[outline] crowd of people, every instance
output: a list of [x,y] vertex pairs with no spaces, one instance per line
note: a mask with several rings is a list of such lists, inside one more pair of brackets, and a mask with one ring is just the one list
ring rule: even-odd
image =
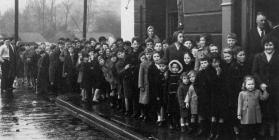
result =
[[[258,30],[260,34],[256,37],[261,40],[257,45],[258,49],[254,49],[255,45],[249,45],[249,43],[255,43],[257,39],[250,35],[247,47],[241,47],[237,45],[237,36],[234,32],[227,35],[227,45],[221,47],[214,44],[210,34],[201,34],[195,41],[185,37],[182,31],[174,32],[172,41],[166,40],[161,41],[159,37],[155,35],[154,28],[150,25],[147,29],[148,37],[143,43],[138,37],[133,37],[130,42],[119,38],[113,43],[108,43],[106,37],[99,37],[97,41],[94,37],[87,40],[76,39],[72,40],[62,38],[56,43],[24,44],[16,44],[12,41],[6,40],[0,48],[2,75],[1,92],[9,92],[13,88],[12,84],[16,76],[15,87],[27,86],[35,89],[37,94],[48,94],[49,92],[58,94],[71,93],[80,93],[81,101],[96,104],[103,100],[108,100],[110,106],[122,112],[125,116],[143,120],[147,122],[156,122],[159,127],[167,126],[171,129],[179,129],[183,132],[197,136],[205,135],[209,132],[209,139],[220,139],[225,130],[231,131],[238,139],[240,134],[249,139],[257,138],[259,134],[275,140],[277,118],[279,113],[276,107],[278,103],[279,67],[279,55],[277,51],[277,40],[265,30]],[[264,22],[265,18],[264,14],[257,14],[257,29],[265,29]]]

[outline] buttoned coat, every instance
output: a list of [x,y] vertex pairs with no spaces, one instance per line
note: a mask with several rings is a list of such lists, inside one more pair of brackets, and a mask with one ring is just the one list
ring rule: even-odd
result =
[[241,124],[257,124],[262,122],[262,117],[260,105],[259,101],[261,100],[265,100],[267,99],[269,95],[267,92],[263,92],[263,93],[259,90],[256,90],[252,91],[242,91],[239,93],[238,102],[238,106],[237,115],[240,116],[241,116]]

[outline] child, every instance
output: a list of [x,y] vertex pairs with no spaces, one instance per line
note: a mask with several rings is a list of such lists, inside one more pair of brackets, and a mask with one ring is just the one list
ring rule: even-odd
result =
[[216,75],[213,68],[209,65],[210,63],[209,58],[205,57],[203,58],[201,58],[199,62],[200,64],[200,70],[197,74],[196,81],[195,79],[194,87],[198,96],[198,117],[199,129],[197,133],[196,132],[196,136],[200,136],[205,134],[206,123],[206,119],[209,119],[210,115],[210,99],[214,86],[213,81],[214,83],[214,77],[212,76]]
[[144,52],[145,52],[146,61],[140,64],[139,74],[138,83],[138,87],[140,90],[140,92],[139,103],[143,105],[143,107],[144,121],[148,121],[150,116],[148,116],[148,112],[147,107],[150,99],[149,90],[148,72],[148,70],[150,66],[152,63],[152,57],[153,49],[147,48],[146,48]]
[[198,39],[197,46],[198,47],[196,52],[193,53],[193,55],[194,55],[196,59],[195,60],[195,65],[194,69],[195,71],[199,71],[200,67],[200,61],[199,63],[200,59],[201,59],[205,57],[208,57],[208,47],[211,42],[211,36],[208,34],[204,34],[200,35]]
[[188,73],[189,71],[194,69],[194,66],[195,64],[193,55],[189,52],[186,52],[184,55],[184,56],[183,71]]
[[49,57],[47,53],[43,50],[41,50],[40,53],[41,56],[38,62],[38,70],[37,81],[37,85],[38,89],[37,90],[39,94],[47,94],[48,92],[48,86],[49,82],[48,75],[49,61]]
[[188,113],[186,109],[186,106],[184,102],[187,92],[189,88],[189,85],[190,81],[189,77],[188,77],[186,72],[183,72],[180,77],[181,82],[182,81],[179,86],[177,92],[178,98],[180,109],[180,124],[181,132],[184,132],[185,131],[185,127],[188,127],[189,125],[187,118],[188,117]]
[[245,139],[256,139],[258,127],[259,124],[262,123],[262,119],[260,105],[259,101],[261,100],[265,100],[267,99],[269,95],[267,92],[266,88],[261,88],[262,92],[255,87],[255,79],[251,76],[246,76],[244,79],[243,88],[244,86],[243,91],[240,92],[238,98],[237,118],[240,120],[243,132],[244,132]]
[[114,54],[112,54],[110,58],[106,61],[106,65],[108,69],[110,77],[111,77],[111,80],[109,81],[110,85],[110,89],[111,89],[109,100],[110,100],[110,105],[111,107],[115,107],[116,106],[116,102],[117,96],[116,97],[117,86],[116,75],[117,77],[116,73],[115,64],[117,61],[117,56]]
[[224,87],[224,74],[221,67],[220,62],[221,64],[221,59],[218,53],[213,53],[213,54],[211,57],[211,65],[213,68],[215,73],[211,75],[212,79],[211,83],[212,81],[214,87],[212,87],[210,106],[211,106],[211,121],[210,134],[208,139],[218,139],[222,133],[221,131],[224,129],[224,120],[227,114],[228,107],[227,104],[227,92],[225,92]]
[[155,42],[154,51],[159,52],[162,57],[164,54],[163,48],[162,47],[162,43],[161,42],[157,42],[156,44]]
[[191,122],[188,128],[188,132],[186,133],[190,134],[196,130],[196,123],[198,122],[196,122],[198,115],[198,97],[196,93],[195,86],[194,88],[194,84],[196,77],[196,72],[193,70],[192,70],[186,75],[189,77],[191,84],[189,87],[187,94],[185,98],[185,102],[187,110],[188,109],[190,109],[191,118],[190,122]]
[[193,46],[194,48],[193,41],[191,39],[187,38],[186,40],[185,38],[184,46],[190,50],[192,50]]
[[169,123],[169,127],[170,129],[174,129],[177,127],[179,118],[179,105],[177,95],[177,90],[179,85],[179,81],[180,75],[183,70],[182,64],[177,60],[171,60],[169,64],[168,79],[167,77],[168,85],[168,99],[167,108]]
[[154,61],[150,66],[148,70],[148,81],[150,85],[151,85],[149,89],[150,91],[150,102],[149,107],[150,105],[150,114],[151,118],[155,118],[155,115],[158,119],[157,120],[158,127],[162,125],[163,118],[162,120],[163,112],[162,103],[164,91],[164,87],[163,86],[165,81],[164,73],[160,71],[161,58],[160,54],[157,52],[156,51],[153,55],[153,61]]
[[91,84],[91,80],[90,73],[91,75],[90,68],[90,64],[88,60],[89,60],[89,56],[86,52],[82,57],[83,57],[82,62],[80,64],[80,70],[83,74],[81,82],[81,86],[80,86],[82,90],[81,94],[82,98],[82,101],[85,102],[91,102],[91,86],[90,82]]
[[240,46],[237,46],[237,35],[234,33],[229,33],[227,36],[227,47],[231,49],[234,55],[236,52],[236,50],[240,48]]
[[117,59],[118,59],[115,65],[116,70],[117,74],[117,90],[118,88],[117,94],[118,92],[117,96],[118,98],[117,105],[117,110],[118,108],[121,112],[125,112],[124,102],[123,83],[123,79],[125,71],[125,70],[129,68],[129,65],[126,65],[125,61],[126,53],[125,55],[125,50],[123,48],[119,48],[117,52]]

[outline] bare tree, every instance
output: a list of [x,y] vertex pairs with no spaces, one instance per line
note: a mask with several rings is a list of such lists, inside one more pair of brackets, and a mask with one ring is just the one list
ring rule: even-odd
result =
[[69,1],[71,0],[64,0],[62,3],[65,9],[65,27],[67,30],[68,23],[68,19],[72,5],[73,4]]

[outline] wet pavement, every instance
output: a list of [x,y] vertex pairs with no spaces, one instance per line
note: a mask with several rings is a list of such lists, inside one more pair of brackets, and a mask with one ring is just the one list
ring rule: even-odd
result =
[[60,109],[55,105],[54,100],[55,97],[48,97],[40,95],[37,95],[33,92],[29,90],[23,89],[18,90],[14,90],[14,96],[12,97],[6,94],[1,94],[0,105],[0,140],[112,140],[109,136],[99,130],[88,125],[84,123],[80,120],[73,117]]

